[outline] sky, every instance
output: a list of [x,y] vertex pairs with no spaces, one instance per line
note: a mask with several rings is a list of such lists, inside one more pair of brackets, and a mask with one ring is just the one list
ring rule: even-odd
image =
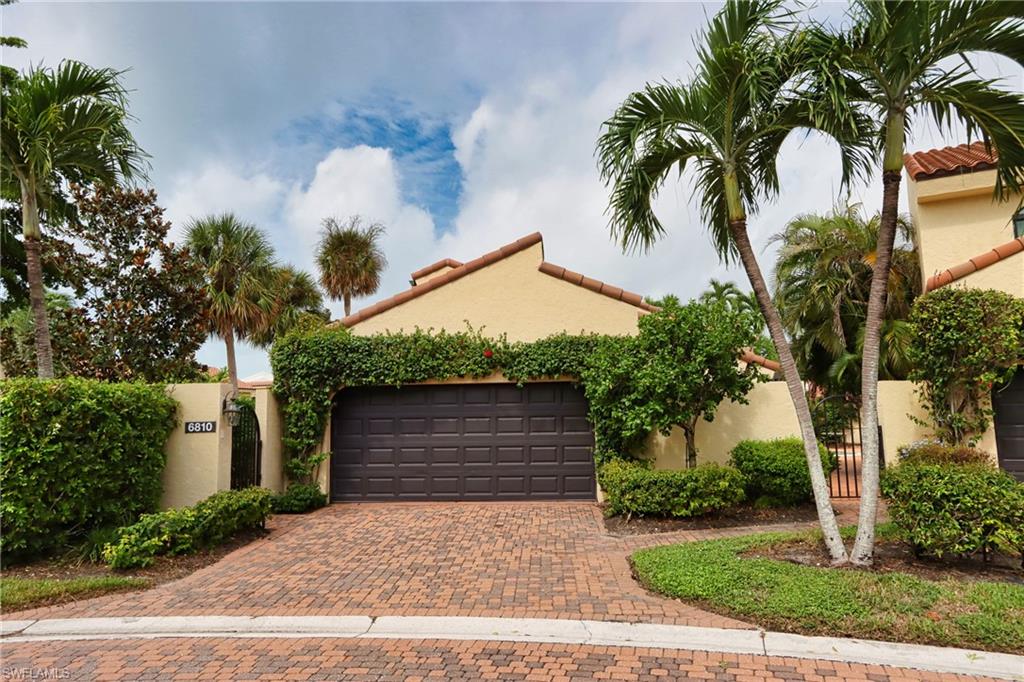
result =
[[[2,62],[19,68],[69,58],[125,71],[136,139],[151,156],[150,180],[179,240],[189,218],[228,210],[266,231],[280,260],[315,273],[313,257],[323,217],[358,215],[387,226],[382,246],[389,263],[378,294],[354,302],[355,310],[408,288],[409,272],[445,257],[466,261],[537,230],[544,235],[545,259],[647,296],[697,297],[712,277],[747,285],[743,269],[721,264],[698,218],[686,179],[666,184],[656,208],[669,233],[650,253],[625,253],[610,239],[605,212],[608,194],[597,173],[593,150],[603,122],[627,95],[650,81],[687,80],[692,71],[695,38],[717,6],[694,3],[493,3],[64,3],[26,2],[0,8],[4,34],[27,39],[28,49],[3,49]],[[783,194],[750,220],[749,229],[763,267],[774,261],[771,239],[793,217],[853,200],[873,213],[880,207],[881,183],[878,176],[840,196],[838,151],[821,137],[792,136],[778,161]],[[1024,88],[1024,72],[1006,60],[984,55],[976,63],[984,75],[1005,78],[1007,88]],[[925,127],[912,132],[911,150],[963,143],[959,136]],[[238,356],[241,377],[270,370],[266,352],[242,344]],[[199,361],[216,366],[225,365],[224,343],[213,337],[200,350]],[[824,2],[811,10],[823,19],[841,20],[846,5]],[[332,314],[341,317],[341,303],[331,302]]]

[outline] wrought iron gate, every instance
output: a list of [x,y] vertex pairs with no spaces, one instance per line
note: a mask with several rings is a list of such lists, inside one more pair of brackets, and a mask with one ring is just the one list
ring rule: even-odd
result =
[[[843,397],[837,395],[818,400],[814,407],[812,414],[816,433],[820,441],[831,454],[832,470],[826,472],[831,496],[838,498],[860,498],[862,465],[861,453],[862,447],[862,433],[859,417],[859,409],[857,405]],[[884,467],[885,461],[881,425],[878,429],[879,457],[880,466]]]
[[261,461],[262,443],[260,435],[259,422],[253,407],[244,403],[239,406],[240,412],[238,424],[232,427],[232,452],[231,475],[231,489],[238,489],[260,485],[261,479]]

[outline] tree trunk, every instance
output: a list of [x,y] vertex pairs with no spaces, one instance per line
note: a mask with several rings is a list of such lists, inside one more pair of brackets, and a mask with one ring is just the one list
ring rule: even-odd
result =
[[47,315],[41,258],[41,234],[37,201],[35,191],[22,185],[22,207],[23,233],[30,303],[34,324],[34,336],[37,366],[37,374],[39,378],[48,379],[54,378],[54,373],[52,347]]
[[746,219],[730,220],[730,231],[778,354],[782,372],[793,403],[799,424],[810,474],[817,512],[826,545],[834,565],[840,565],[848,562],[848,556],[840,534],[822,465],[811,414],[805,391],[797,370],[795,361],[781,322],[758,264],[746,230]]
[[229,382],[233,393],[237,394],[238,388],[238,377],[235,353],[235,341],[233,329],[229,329],[223,336],[226,347],[228,374]]
[[861,465],[862,469],[861,494],[857,534],[851,554],[851,563],[860,566],[870,566],[873,560],[880,475],[878,413],[877,407],[881,327],[885,312],[887,289],[897,222],[904,135],[904,117],[901,113],[890,117],[887,123],[886,153],[883,162],[883,198],[872,278],[866,314],[862,354],[861,409]]
[[343,295],[344,314],[346,318],[351,314],[351,294],[346,291]]
[[697,464],[697,450],[695,444],[695,431],[696,419],[688,425],[682,426],[686,444],[686,464],[687,468],[694,468]]

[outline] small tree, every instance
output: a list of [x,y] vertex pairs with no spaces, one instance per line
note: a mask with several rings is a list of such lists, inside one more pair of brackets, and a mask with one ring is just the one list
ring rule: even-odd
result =
[[1024,363],[1024,300],[993,290],[942,288],[920,297],[914,304],[910,317],[914,330],[910,351],[913,369],[909,378],[919,384],[919,394],[938,437],[945,443],[973,445],[987,429],[993,414],[990,399],[993,385],[1010,379],[1020,364]]
[[722,302],[691,302],[682,306],[671,304],[640,319],[638,335],[601,349],[584,378],[588,398],[602,419],[608,419],[623,437],[623,447],[634,448],[653,430],[668,435],[674,427],[681,427],[685,437],[687,466],[695,466],[698,455],[695,442],[695,432],[698,419],[712,421],[719,404],[726,400],[742,402],[755,383],[766,378],[755,366],[740,367],[738,357],[756,338],[752,316],[731,309]]

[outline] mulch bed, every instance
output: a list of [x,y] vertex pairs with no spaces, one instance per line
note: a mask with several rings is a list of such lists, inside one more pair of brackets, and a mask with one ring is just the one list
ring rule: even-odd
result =
[[[198,570],[215,563],[229,553],[269,534],[267,530],[253,530],[239,533],[222,545],[187,555],[155,557],[153,563],[148,567],[124,570],[114,570],[102,563],[80,562],[76,560],[50,559],[4,568],[0,574],[5,577],[64,580],[77,578],[110,576],[143,578],[148,581],[147,589],[154,586],[183,578]],[[67,597],[47,599],[21,606],[17,610],[23,610],[77,601],[73,595]]]
[[[999,581],[1024,585],[1024,571],[1021,567],[1021,557],[995,553],[987,564],[981,558],[955,559],[916,558],[907,543],[891,541],[876,541],[874,566],[869,570],[881,573],[897,572],[914,575],[923,579],[936,581],[948,579],[964,581]],[[815,543],[799,542],[783,544],[751,551],[743,556],[770,558],[810,566],[829,567],[829,557],[824,547]]]
[[715,514],[692,518],[642,517],[635,516],[627,520],[626,516],[618,516],[604,519],[605,527],[608,533],[615,536],[643,535],[659,533],[739,527],[817,521],[816,509],[813,503],[794,507],[770,508],[757,508],[752,505],[743,505]]

